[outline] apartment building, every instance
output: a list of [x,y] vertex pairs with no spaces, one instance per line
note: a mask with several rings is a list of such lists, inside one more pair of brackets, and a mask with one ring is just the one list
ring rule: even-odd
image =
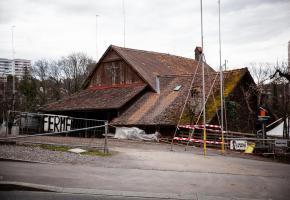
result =
[[26,70],[31,71],[31,62],[30,60],[20,59],[13,59],[15,60],[10,59],[0,58],[0,81],[6,81],[8,75],[12,75],[13,71],[12,73],[13,64],[15,67],[15,75],[18,79],[22,79],[22,78],[24,75]]

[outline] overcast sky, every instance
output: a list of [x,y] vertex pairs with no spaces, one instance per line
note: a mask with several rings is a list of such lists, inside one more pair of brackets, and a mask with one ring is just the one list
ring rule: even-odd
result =
[[[34,60],[42,58],[50,58],[55,59],[73,52],[83,52],[96,59],[96,35],[98,39],[98,53],[100,57],[110,44],[123,46],[123,31],[122,0],[1,0],[0,5],[0,57],[11,58],[11,26],[15,24],[15,41],[16,57]],[[287,46],[290,39],[290,0],[221,0],[222,18],[222,45],[223,59],[229,60],[229,67],[234,68],[247,66],[251,62],[273,62],[287,60]],[[200,5],[198,0],[125,0],[126,26],[126,47],[167,53],[194,58],[194,47],[200,45]],[[205,54],[207,62],[216,69],[219,64],[218,49],[218,5],[217,0],[204,0],[204,34]],[[96,14],[98,14],[98,33],[96,34]]]

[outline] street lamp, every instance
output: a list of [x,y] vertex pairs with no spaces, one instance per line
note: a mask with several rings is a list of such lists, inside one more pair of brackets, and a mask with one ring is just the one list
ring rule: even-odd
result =
[[99,58],[98,57],[98,19],[99,15],[97,13],[96,16],[96,59],[97,63]]
[[11,28],[12,44],[12,87],[13,87],[12,91],[13,95],[12,104],[12,111],[16,110],[15,109],[15,56],[14,41],[14,30],[15,26],[13,25]]

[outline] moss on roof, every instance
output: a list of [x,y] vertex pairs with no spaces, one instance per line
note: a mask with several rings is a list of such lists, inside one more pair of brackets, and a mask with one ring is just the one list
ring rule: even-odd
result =
[[[185,109],[183,114],[180,120],[180,124],[190,124],[192,123],[191,120],[195,122],[196,120],[197,119],[193,118],[193,114],[188,110],[190,109]],[[178,122],[178,118],[176,121],[176,125]]]
[[[224,98],[227,98],[233,91],[240,81],[247,71],[246,67],[242,69],[234,70],[226,72],[225,71],[224,78]],[[214,94],[210,96],[206,104],[206,116],[208,123],[214,117],[218,109],[219,111],[221,102],[220,93],[220,89],[215,87],[213,88],[215,89],[213,92]],[[219,88],[220,85],[221,84],[217,84]]]
[[[236,87],[240,82],[244,75],[248,72],[246,68],[241,68],[243,69],[238,69],[224,72],[224,98],[227,98],[233,92]],[[213,90],[210,95],[208,100],[206,103],[206,115],[207,123],[211,123],[210,122],[216,114],[216,113],[220,108],[221,99],[220,98],[220,86],[219,79],[218,77],[214,83],[213,89]],[[197,116],[193,116],[193,114],[190,110],[188,106],[187,106],[181,118],[180,123],[181,124],[190,124],[197,121]],[[213,81],[215,76],[216,76],[216,72],[215,74],[212,74],[210,80],[212,80]],[[177,115],[175,120],[177,125],[179,117],[178,119]],[[200,124],[202,120],[202,115],[199,120]],[[214,82],[211,82],[212,85],[213,83]]]

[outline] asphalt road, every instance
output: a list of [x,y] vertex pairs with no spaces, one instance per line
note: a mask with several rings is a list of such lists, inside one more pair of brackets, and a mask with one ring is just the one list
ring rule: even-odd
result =
[[[86,194],[103,195],[105,199],[114,197],[124,199],[123,197],[133,197],[137,199],[147,198],[200,199],[289,199],[290,195],[290,165],[278,163],[215,155],[205,157],[199,154],[194,154],[191,152],[173,152],[166,150],[157,150],[127,149],[117,149],[120,153],[111,157],[105,158],[101,158],[97,161],[88,165],[84,164],[48,164],[17,162],[10,162],[4,161],[0,162],[0,180],[2,176],[2,181],[14,181],[28,183],[56,186],[63,189],[62,192],[77,194]],[[3,195],[18,195],[17,192],[0,193]],[[28,195],[40,195],[32,192]]]

